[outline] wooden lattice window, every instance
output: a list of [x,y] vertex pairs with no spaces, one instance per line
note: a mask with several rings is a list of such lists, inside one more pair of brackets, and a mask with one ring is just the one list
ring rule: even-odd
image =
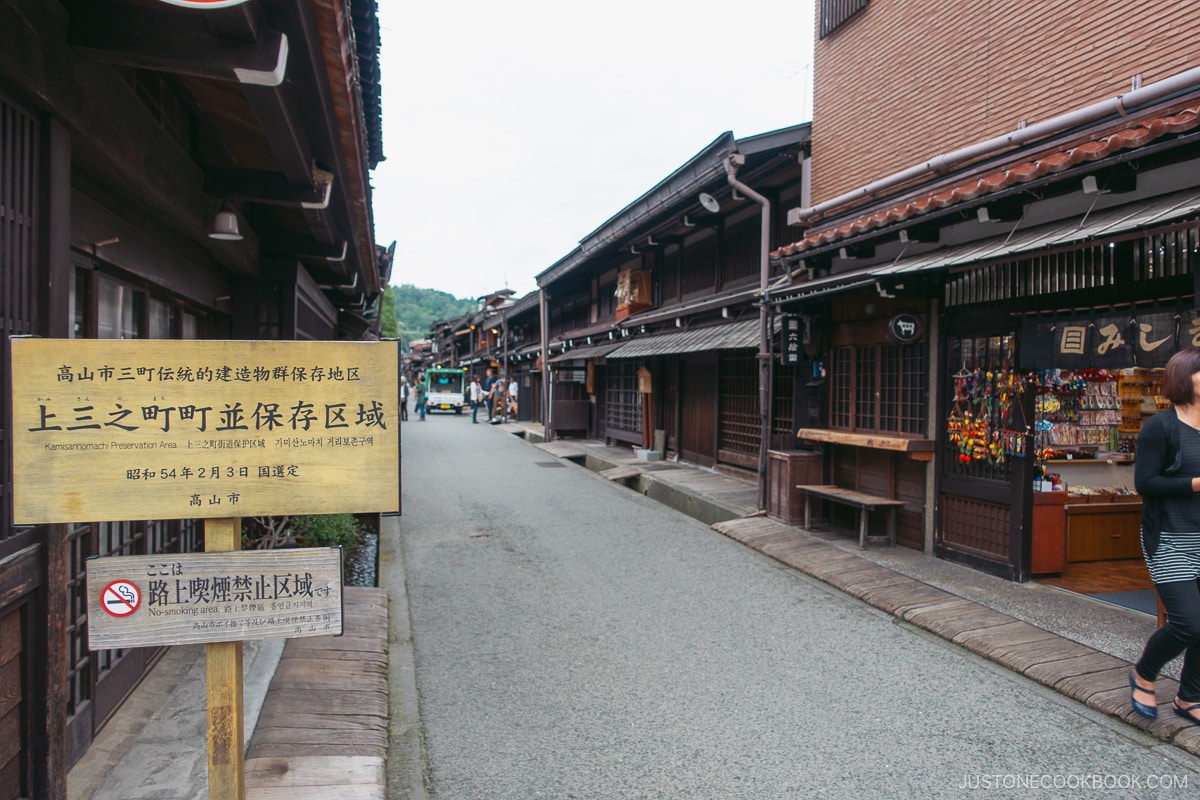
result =
[[771,428],[772,434],[778,436],[793,437],[795,433],[794,420],[794,409],[795,367],[791,365],[782,365],[776,364],[774,368],[772,401],[773,405]]
[[824,38],[843,24],[868,5],[869,0],[820,0],[819,12],[820,16],[820,26],[819,37]]
[[[39,162],[39,130],[35,119],[0,100],[0,364],[9,364],[9,336],[36,333],[36,305],[37,225],[38,183],[35,173]],[[11,527],[11,476],[10,455],[11,435],[7,425],[0,434],[0,541],[14,536],[16,532]],[[7,369],[0,369],[0,415],[8,420],[11,388]]]
[[852,389],[855,372],[852,366],[854,353],[852,348],[839,348],[834,351],[831,363],[829,384],[830,388],[830,424],[832,428],[851,429],[851,404],[855,395]]
[[609,361],[606,382],[606,426],[611,429],[638,434],[642,434],[642,406],[637,384],[637,363],[630,361]]
[[754,355],[738,352],[723,351],[720,360],[720,390],[719,394],[720,414],[718,447],[720,451],[757,456],[761,439],[761,422],[758,392],[758,375],[757,362]]
[[883,432],[919,435],[926,433],[928,382],[925,371],[928,352],[925,343],[903,345],[885,345],[837,348],[833,353],[830,386],[830,423],[832,428],[868,432]]
[[86,559],[95,553],[92,525],[72,525],[68,531],[67,541],[70,568],[67,578],[68,608],[67,632],[68,654],[66,696],[68,717],[72,717],[83,709],[92,698],[94,687],[91,671],[92,654],[87,645]]

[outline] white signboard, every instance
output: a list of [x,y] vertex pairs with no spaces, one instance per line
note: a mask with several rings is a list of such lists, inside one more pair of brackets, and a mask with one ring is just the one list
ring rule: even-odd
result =
[[93,557],[86,563],[89,636],[91,650],[341,634],[343,626],[341,548],[298,548],[279,550],[141,556]]

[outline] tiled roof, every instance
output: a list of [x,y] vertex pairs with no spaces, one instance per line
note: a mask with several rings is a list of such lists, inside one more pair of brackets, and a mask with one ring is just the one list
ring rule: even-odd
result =
[[983,197],[1086,162],[1098,161],[1121,151],[1139,148],[1164,136],[1183,133],[1200,127],[1200,105],[1193,105],[1160,116],[1139,120],[1120,130],[1098,138],[1039,155],[1004,168],[974,176],[951,187],[900,202],[890,207],[863,215],[839,225],[810,233],[800,240],[771,252],[772,259],[796,257],[816,248],[925,215],[932,211]]

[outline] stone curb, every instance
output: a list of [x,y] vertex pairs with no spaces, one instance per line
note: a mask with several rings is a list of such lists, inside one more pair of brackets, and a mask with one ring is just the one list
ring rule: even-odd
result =
[[[875,564],[855,554],[827,544],[799,529],[761,517],[715,523],[711,528],[785,564],[884,611],[1036,681],[1109,716],[1115,717],[1191,754],[1200,756],[1200,729],[1173,714],[1170,702],[1160,704],[1158,718],[1152,722],[1137,715],[1129,705],[1128,674],[1132,667],[1130,663]],[[1179,683],[1163,676],[1157,683],[1159,697],[1174,697]]]

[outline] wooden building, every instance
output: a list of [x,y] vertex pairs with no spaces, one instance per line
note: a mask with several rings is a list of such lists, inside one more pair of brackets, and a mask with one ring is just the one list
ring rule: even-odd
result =
[[160,654],[155,648],[89,651],[83,565],[88,556],[183,552],[203,549],[202,530],[196,521],[134,520],[13,528],[11,508],[9,337],[356,340],[378,336],[375,303],[389,279],[390,255],[374,243],[369,172],[382,158],[375,0],[255,0],[215,10],[188,9],[155,0],[0,0],[0,340],[4,354],[0,483],[0,735],[0,798],[63,798],[67,771]]
[[732,470],[763,483],[766,452],[772,445],[792,444],[795,393],[792,367],[778,362],[776,322],[757,301],[783,272],[767,268],[766,252],[785,235],[785,208],[805,201],[808,124],[739,139],[727,132],[583,239],[578,247],[537,277],[544,298],[542,324],[548,392],[547,436],[582,435],[651,450],[660,439],[661,450],[700,465]]
[[541,343],[540,291],[533,291],[500,310],[500,326],[502,337],[499,349],[500,361],[504,374],[518,383],[517,411],[516,421],[541,422],[544,418],[542,404]]
[[[973,17],[974,6],[950,0],[927,4],[919,18],[898,4],[820,1],[816,52],[813,197],[788,213],[794,239],[772,255],[794,278],[772,301],[803,318],[811,334],[806,369],[824,384],[798,434],[823,448],[833,484],[902,502],[900,542],[1016,580],[1063,569],[1072,552],[1092,559],[1091,537],[1137,539],[1136,505],[1084,513],[1085,499],[1037,512],[1048,477],[1064,471],[1053,454],[1073,455],[1071,483],[1108,486],[1107,501],[1123,499],[1122,484],[1132,485],[1130,442],[1137,430],[1123,426],[1116,388],[1134,370],[1153,370],[1177,347],[1192,344],[1200,212],[1200,47],[1189,33],[1200,20],[1200,12],[1174,3],[1154,2],[1133,7],[1108,2],[1042,8],[1034,18],[1013,8]],[[1061,380],[1071,381],[1086,426],[1044,413]],[[922,100],[891,115],[887,126],[865,124],[861,109],[885,110],[912,96]],[[1039,566],[1034,555],[1041,548],[1057,563]],[[986,35],[987,51],[971,43]]]

